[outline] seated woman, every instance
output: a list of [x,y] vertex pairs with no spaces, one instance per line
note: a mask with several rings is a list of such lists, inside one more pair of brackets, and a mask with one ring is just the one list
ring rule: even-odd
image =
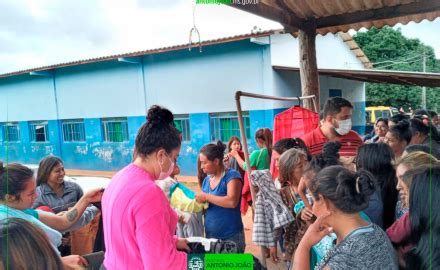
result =
[[[71,207],[75,205],[84,194],[82,188],[76,183],[69,181],[64,181],[65,172],[64,169],[64,165],[61,159],[55,156],[47,156],[40,161],[37,174],[37,187],[36,191],[38,196],[33,205],[33,209],[43,206],[47,206],[56,214],[66,211]],[[62,244],[59,248],[62,256],[69,255],[71,254],[70,233],[64,233]],[[87,223],[91,221],[99,211],[96,207],[92,205],[85,210],[83,214],[83,218]],[[84,253],[88,253],[92,250]]]
[[0,265],[0,269],[23,269],[46,270],[56,270],[65,269],[57,253],[42,230],[26,220],[19,218],[9,218],[0,221],[0,243],[8,243],[8,252],[1,251]]
[[205,215],[205,229],[206,237],[232,241],[236,243],[240,252],[243,253],[245,249],[244,230],[240,210],[240,202],[242,185],[242,180],[240,175],[236,170],[230,169],[225,169],[223,161],[223,157],[226,147],[220,140],[215,144],[208,144],[201,148],[199,157],[202,171],[208,175],[204,180],[202,184],[202,192],[196,193],[196,200],[199,202],[209,202],[209,206],[206,210]]
[[411,244],[415,247],[409,251],[406,258],[407,269],[440,269],[440,189],[440,167],[437,165],[428,165],[420,168],[414,175],[410,190],[409,203],[409,212],[410,226]]
[[[24,219],[32,223],[44,231],[55,249],[61,244],[61,231],[71,230],[75,228],[77,224],[81,224],[82,215],[86,208],[93,202],[97,202],[101,200],[103,188],[99,188],[93,189],[89,191],[68,211],[63,215],[56,215],[42,211],[36,211],[31,208],[37,197],[36,188],[36,183],[32,170],[20,164],[10,164],[4,168],[0,161],[0,220],[7,219],[15,217]],[[81,257],[74,255],[61,258],[64,260],[72,260],[76,262],[82,266],[86,261]]]
[[337,244],[327,253],[322,261],[317,265],[316,269],[381,269],[385,266],[389,269],[397,269],[397,259],[392,246],[384,231],[373,223],[369,223],[362,219],[359,213],[367,207],[370,197],[376,191],[376,185],[373,176],[368,172],[363,170],[353,173],[341,166],[330,166],[322,170],[309,183],[308,187],[314,199],[313,212],[317,219],[308,229],[297,248],[294,259],[295,269],[310,269],[310,249],[324,237],[334,231],[337,237]]

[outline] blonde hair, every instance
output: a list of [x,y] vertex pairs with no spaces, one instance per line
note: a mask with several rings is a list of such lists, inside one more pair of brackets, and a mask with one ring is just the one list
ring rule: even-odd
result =
[[[416,170],[420,167],[426,165],[436,165],[440,164],[439,160],[438,160],[433,156],[427,153],[420,151],[415,151],[417,152],[412,152],[400,158],[394,162],[394,165],[396,169],[399,165],[403,165],[407,167],[408,171],[408,172],[411,171]],[[409,187],[410,187],[412,182],[413,174],[411,173],[405,173],[402,178],[403,182]]]

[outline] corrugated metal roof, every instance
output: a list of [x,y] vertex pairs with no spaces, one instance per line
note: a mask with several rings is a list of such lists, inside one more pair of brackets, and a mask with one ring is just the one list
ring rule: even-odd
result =
[[[113,60],[120,58],[136,57],[144,55],[155,54],[185,49],[189,49],[190,45],[189,43],[185,44],[176,45],[153,49],[134,52],[120,54],[100,57],[68,62],[45,66],[27,69],[23,70],[0,74],[0,78],[14,76],[27,73],[51,70],[58,68],[87,64],[106,61]],[[210,40],[205,41],[201,42],[202,46],[206,46],[226,43],[248,39],[254,37],[259,37],[266,36],[284,31],[282,30],[270,30],[268,31],[263,31],[255,33],[234,36]],[[194,50],[198,50],[198,43],[192,43],[192,47]]]
[[358,45],[353,39],[351,35],[347,33],[339,32],[338,34],[347,45],[348,45],[350,49],[356,56],[361,62],[364,66],[365,68],[369,69],[373,68],[373,66],[369,59]]
[[[190,44],[184,44],[171,46],[147,50],[127,53],[107,56],[93,58],[50,65],[11,72],[3,74],[0,74],[0,78],[8,77],[35,72],[46,71],[65,67],[108,61],[123,58],[134,57],[151,54],[165,53],[166,52],[175,51],[189,48]],[[202,42],[202,46],[206,46],[231,42],[243,40],[255,37],[262,37],[277,33],[283,33],[285,30],[279,29],[277,30],[271,30],[255,33],[222,38],[205,41]],[[343,33],[339,33],[342,39],[362,63],[365,68],[370,68],[373,66],[363,52],[349,34]],[[193,43],[192,45],[193,49],[197,50],[198,43]],[[298,35],[295,33],[292,35],[296,38]]]
[[303,26],[305,22],[311,20],[315,22],[317,27],[317,32],[324,35],[328,33],[346,32],[351,29],[358,30],[364,27],[368,29],[374,26],[379,28],[386,25],[393,26],[398,23],[406,24],[412,21],[419,22],[426,19],[431,21],[440,16],[440,0],[275,0],[259,0],[259,4],[237,5],[233,5],[235,7],[281,23],[290,31],[295,31]]
[[[440,87],[440,73],[433,73],[411,72],[398,71],[380,70],[352,70],[330,69],[318,69],[319,74],[321,75],[354,80],[365,82],[382,83],[387,83],[405,85],[411,85],[433,87]],[[278,66],[274,66],[273,69],[286,70],[299,71],[299,68],[286,67]]]

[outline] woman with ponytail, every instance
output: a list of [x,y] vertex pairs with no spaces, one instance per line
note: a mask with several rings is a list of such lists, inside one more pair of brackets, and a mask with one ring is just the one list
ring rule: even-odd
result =
[[358,213],[367,208],[371,196],[376,190],[376,184],[374,178],[369,172],[362,170],[354,173],[341,166],[337,165],[324,168],[307,185],[314,199],[313,212],[317,219],[308,229],[297,248],[294,259],[294,269],[310,269],[310,248],[317,243],[325,236],[333,232],[337,235],[336,246],[328,252],[315,269],[398,269],[396,256],[393,248],[384,231],[378,226],[373,223],[366,222]]
[[242,179],[239,172],[233,169],[229,169],[225,168],[223,160],[226,147],[220,140],[215,144],[207,144],[201,148],[199,158],[200,162],[200,166],[203,171],[207,175],[203,181],[202,186],[202,192],[196,193],[196,200],[199,202],[208,202],[210,206],[206,209],[205,218],[205,229],[206,237],[232,241],[236,243],[240,252],[243,253],[245,249],[244,231],[240,211],[240,206],[241,192],[243,184]]
[[104,233],[106,250],[104,263],[105,269],[187,269],[187,254],[181,250],[189,250],[186,239],[178,239],[175,235],[178,218],[176,213],[171,207],[165,195],[159,187],[155,184],[155,180],[163,180],[172,174],[180,149],[181,143],[180,135],[173,123],[173,114],[168,110],[158,106],[153,106],[148,111],[147,122],[142,125],[138,132],[135,142],[135,152],[134,161],[116,174],[105,191],[102,202]]

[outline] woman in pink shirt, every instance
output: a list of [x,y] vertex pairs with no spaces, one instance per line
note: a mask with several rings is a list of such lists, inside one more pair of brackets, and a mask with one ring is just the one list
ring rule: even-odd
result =
[[172,172],[180,150],[181,142],[178,130],[173,126],[173,115],[169,110],[153,105],[148,112],[148,122],[144,123],[138,132],[135,143],[135,154],[134,161],[116,174],[105,191],[102,201],[104,233],[106,252],[103,266],[108,269],[187,269],[187,254],[180,250],[188,250],[186,239],[180,239],[175,236],[176,227],[178,219],[176,214],[171,208],[167,199],[161,189],[155,184],[154,180],[162,180],[168,177]]

